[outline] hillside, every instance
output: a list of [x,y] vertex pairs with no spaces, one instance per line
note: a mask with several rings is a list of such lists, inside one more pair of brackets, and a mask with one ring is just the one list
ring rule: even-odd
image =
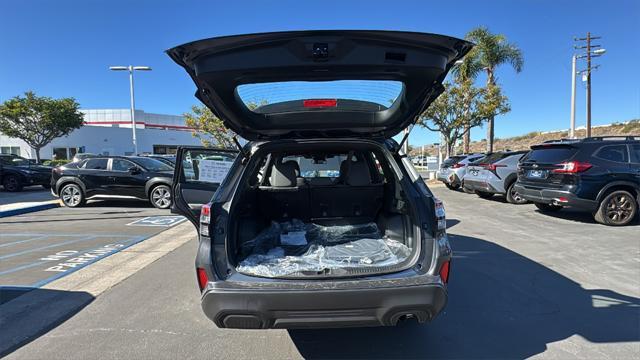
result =
[[[541,143],[550,140],[564,138],[568,137],[568,130],[563,131],[541,132],[533,132],[519,136],[504,138],[496,138],[494,145],[495,151],[508,150],[526,150],[532,145]],[[635,135],[640,137],[640,118],[623,123],[616,123],[592,127],[592,136]],[[470,148],[471,152],[484,152],[486,148],[486,140],[472,142]],[[437,149],[432,146],[425,146],[425,154],[432,155],[437,155]],[[585,137],[585,128],[578,128],[576,132],[577,137]],[[412,149],[411,155],[420,155],[420,147],[417,146]],[[458,147],[457,152],[461,154],[462,148]]]

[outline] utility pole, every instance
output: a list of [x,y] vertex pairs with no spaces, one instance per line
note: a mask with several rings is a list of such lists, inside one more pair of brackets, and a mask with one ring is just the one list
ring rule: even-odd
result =
[[576,66],[577,58],[575,54],[572,57],[572,69],[571,73],[572,77],[571,102],[571,106],[570,129],[570,138],[575,139],[575,108],[576,104],[575,100],[576,94]]
[[592,61],[592,57],[596,57],[602,55],[605,51],[604,49],[600,49],[593,51],[592,49],[601,47],[598,45],[592,45],[591,41],[602,37],[597,36],[591,36],[591,32],[587,32],[587,36],[584,38],[575,38],[574,41],[585,41],[585,45],[581,46],[573,46],[577,49],[585,49],[586,53],[576,58],[586,58],[587,67],[584,72],[586,75],[586,137],[591,137],[591,81]]

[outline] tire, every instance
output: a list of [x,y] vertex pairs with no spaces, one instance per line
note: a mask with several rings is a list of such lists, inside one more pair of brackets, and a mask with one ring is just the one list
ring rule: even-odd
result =
[[453,185],[445,182],[446,183],[444,183],[446,187],[450,190],[456,190],[461,186],[457,185]]
[[638,210],[638,203],[632,194],[624,190],[615,190],[603,198],[598,207],[598,209],[594,215],[594,219],[599,223],[611,226],[621,226],[626,225],[632,221],[636,217]]
[[564,207],[557,205],[541,203],[535,203],[535,206],[542,212],[555,212],[560,210]]
[[508,203],[521,205],[519,204],[526,204],[528,201],[520,196],[515,189],[515,182],[512,182],[508,187],[506,192],[506,196],[505,196]]
[[60,198],[65,206],[72,208],[83,206],[85,202],[85,197],[80,186],[76,184],[71,183],[63,186],[59,192]]
[[479,197],[484,199],[488,199],[492,198],[494,194],[492,193],[481,191],[476,191],[476,193]]
[[171,193],[171,189],[166,185],[157,185],[150,190],[149,195],[149,200],[153,206],[159,209],[168,209],[172,204]]
[[2,183],[5,191],[12,192],[17,192],[21,191],[23,186],[22,185],[19,177],[15,175],[11,174],[4,176]]

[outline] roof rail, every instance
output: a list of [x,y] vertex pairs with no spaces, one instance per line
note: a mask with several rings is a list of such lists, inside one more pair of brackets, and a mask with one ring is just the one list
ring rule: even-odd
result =
[[547,140],[542,143],[547,143],[564,142],[575,142],[580,141],[580,139],[562,138],[558,139]]
[[640,140],[640,136],[626,135],[613,135],[611,136],[596,136],[588,137],[581,140],[584,141],[596,141],[615,140],[627,140],[631,141],[636,140]]

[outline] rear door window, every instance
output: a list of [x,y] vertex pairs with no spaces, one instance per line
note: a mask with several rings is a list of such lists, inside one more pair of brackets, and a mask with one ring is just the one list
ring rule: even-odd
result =
[[548,147],[543,147],[534,149],[525,156],[522,160],[522,162],[532,162],[550,164],[555,164],[563,162],[569,160],[577,153],[578,149],[573,147],[567,146],[550,146]]
[[640,144],[636,145],[632,145],[631,147],[631,150],[633,154],[634,159],[632,161],[635,163],[640,163]]
[[96,159],[90,159],[86,161],[83,167],[84,169],[91,170],[107,170],[108,159],[104,158],[98,158]]
[[596,153],[594,157],[605,160],[615,162],[619,162],[624,163],[629,162],[628,150],[626,145],[610,145],[601,147]]

